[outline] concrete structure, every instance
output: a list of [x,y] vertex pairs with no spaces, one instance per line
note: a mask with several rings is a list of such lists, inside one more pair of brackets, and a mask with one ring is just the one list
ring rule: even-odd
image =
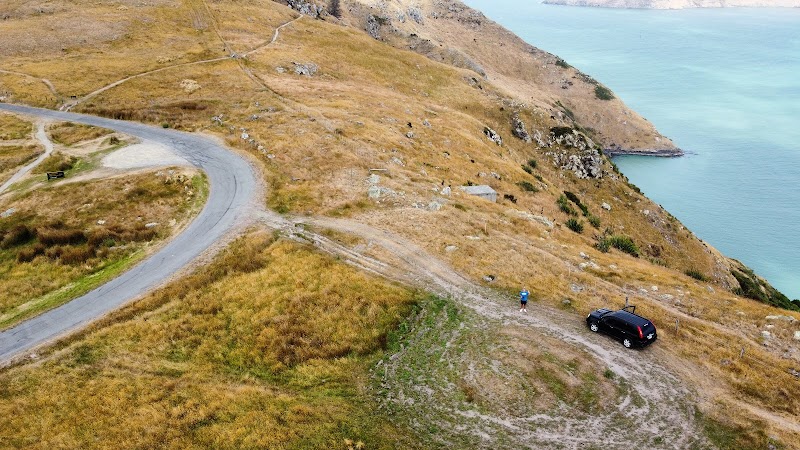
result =
[[470,195],[474,195],[483,198],[492,202],[496,202],[497,198],[497,192],[487,185],[479,185],[475,186],[461,186],[461,189],[466,193]]

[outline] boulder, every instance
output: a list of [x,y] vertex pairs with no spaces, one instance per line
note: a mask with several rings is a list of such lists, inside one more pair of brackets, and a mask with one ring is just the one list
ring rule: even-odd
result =
[[532,143],[532,139],[527,131],[524,123],[516,113],[511,117],[512,127],[513,125],[512,133],[514,136],[528,143]]
[[301,75],[310,77],[315,74],[318,70],[318,66],[313,63],[306,63],[304,64],[293,62],[294,66],[294,70],[297,75]]
[[498,134],[492,129],[488,127],[484,127],[484,134],[486,135],[488,139],[492,141],[498,145],[502,145],[502,139],[499,134]]
[[601,204],[601,208],[608,211],[611,211],[612,208],[608,203],[604,202]]
[[786,321],[791,323],[795,322],[795,318],[790,316],[784,315],[769,315],[765,317],[766,320],[775,321]]
[[389,20],[386,18],[377,16],[370,14],[367,18],[366,31],[372,38],[376,39],[380,39],[380,28],[382,24],[387,22]]

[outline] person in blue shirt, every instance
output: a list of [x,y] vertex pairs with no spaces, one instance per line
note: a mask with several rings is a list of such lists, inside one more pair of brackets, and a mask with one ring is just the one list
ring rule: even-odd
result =
[[526,307],[529,295],[529,291],[528,290],[524,288],[520,293],[520,303],[521,307],[520,312],[527,312],[527,311]]

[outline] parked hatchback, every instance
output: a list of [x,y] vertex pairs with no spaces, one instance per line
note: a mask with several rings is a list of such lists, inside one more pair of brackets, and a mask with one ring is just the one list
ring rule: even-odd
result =
[[656,341],[657,337],[656,328],[652,322],[645,318],[635,314],[635,306],[628,306],[620,310],[615,311],[603,308],[594,311],[589,314],[586,319],[587,325],[591,331],[604,333],[618,339],[626,348],[637,347],[644,347]]

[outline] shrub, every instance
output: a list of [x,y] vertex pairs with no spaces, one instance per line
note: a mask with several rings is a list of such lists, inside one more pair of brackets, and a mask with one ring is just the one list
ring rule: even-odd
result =
[[56,152],[47,158],[36,168],[35,173],[41,173],[50,172],[67,171],[73,168],[78,161],[77,157],[65,155],[59,152]]
[[31,262],[37,256],[44,254],[45,248],[42,244],[38,243],[32,247],[20,250],[20,251],[17,255],[17,261],[21,263],[27,262]]
[[521,166],[524,171],[529,174],[533,174],[533,169],[530,167],[526,165],[523,165]]
[[560,137],[569,134],[573,133],[574,129],[570,127],[552,127],[551,129],[550,127],[550,132],[556,137]]
[[685,274],[695,279],[703,282],[708,281],[707,277],[697,270],[693,269],[685,270]]
[[640,254],[638,247],[631,238],[623,235],[613,235],[611,236],[607,236],[603,238],[598,242],[597,247],[600,251],[608,252],[611,246],[612,247],[638,258]]
[[5,233],[0,241],[0,248],[6,249],[26,243],[35,237],[33,231],[23,224],[21,224],[14,227],[9,231]]
[[505,194],[504,193],[503,198],[509,200],[516,205],[517,201],[516,197],[512,194]]
[[577,215],[577,212],[569,205],[567,197],[563,195],[562,195],[558,198],[557,203],[558,205],[560,210],[565,213],[569,215]]
[[584,216],[588,216],[589,214],[588,207],[582,203],[578,197],[573,193],[569,191],[564,191],[564,195],[572,202],[582,211]]
[[79,246],[75,247],[63,247],[60,257],[60,261],[65,264],[75,265],[76,264],[82,264],[95,256],[95,248],[88,246]]
[[595,94],[598,99],[605,100],[611,100],[615,98],[613,94],[609,89],[604,86],[598,84],[595,88]]
[[558,66],[566,69],[571,67],[566,61],[561,58],[557,58],[555,64]]
[[601,224],[600,220],[597,216],[589,215],[588,218],[589,223],[595,228],[599,228]]
[[543,183],[544,181],[541,175],[537,174],[534,174],[534,178]]
[[528,166],[532,169],[536,169],[538,165],[538,164],[537,160],[533,159],[530,159],[527,163]]
[[535,193],[539,191],[539,189],[531,183],[527,181],[521,181],[516,184],[520,187],[520,188],[527,192],[531,192]]
[[569,218],[565,223],[568,228],[573,231],[579,234],[583,232],[584,227],[583,224],[574,218]]
[[81,230],[48,228],[37,228],[37,235],[39,242],[47,246],[60,245],[70,244],[68,245],[80,244],[86,242],[86,234]]

